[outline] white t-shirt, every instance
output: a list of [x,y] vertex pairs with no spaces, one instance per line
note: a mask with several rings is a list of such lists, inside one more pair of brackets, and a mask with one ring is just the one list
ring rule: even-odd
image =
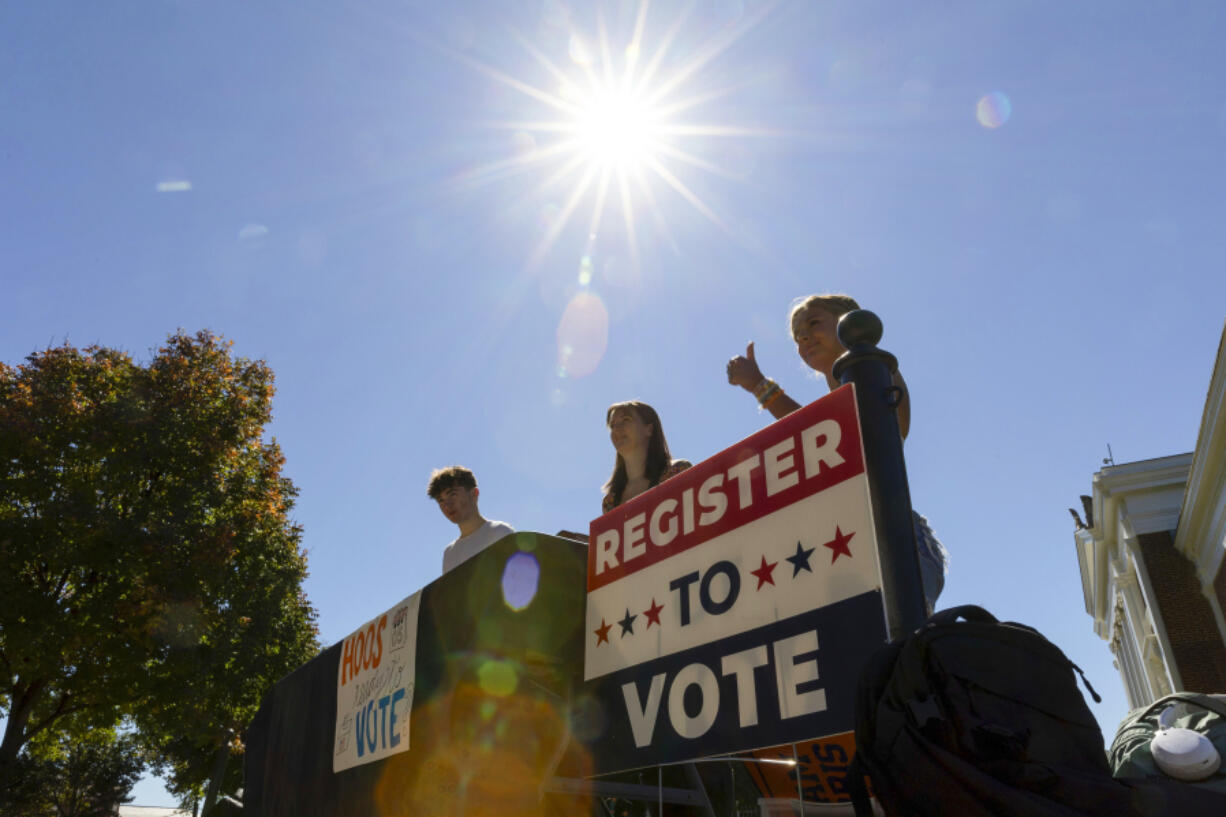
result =
[[443,557],[443,573],[448,572],[508,534],[514,533],[514,529],[504,522],[487,520],[482,526],[469,535],[458,538],[449,544],[445,549]]

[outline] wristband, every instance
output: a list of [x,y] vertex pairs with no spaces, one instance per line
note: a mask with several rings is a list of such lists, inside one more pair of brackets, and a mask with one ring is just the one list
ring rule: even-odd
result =
[[767,380],[768,386],[756,395],[761,409],[765,409],[780,396],[783,392],[776,382],[772,380]]

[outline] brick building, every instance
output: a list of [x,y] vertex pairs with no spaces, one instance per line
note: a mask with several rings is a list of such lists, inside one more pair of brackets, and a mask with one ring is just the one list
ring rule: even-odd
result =
[[1084,519],[1074,510],[1077,526],[1075,538],[1087,612],[1092,616],[1096,633],[1110,644],[1131,707],[1138,707],[1174,690],[1226,693],[1226,465],[1226,335],[1223,331],[1194,452],[1105,467],[1092,476],[1092,496],[1082,496]]

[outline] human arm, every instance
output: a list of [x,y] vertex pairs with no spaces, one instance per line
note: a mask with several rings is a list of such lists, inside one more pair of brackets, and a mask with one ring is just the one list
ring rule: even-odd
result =
[[[730,384],[739,386],[752,394],[764,386],[766,380],[756,362],[754,351],[754,342],[749,342],[745,355],[734,356],[727,364],[727,376]],[[892,376],[892,384],[902,390],[901,399],[897,407],[897,415],[901,435],[905,439],[909,433],[910,417],[910,406],[909,391],[901,372],[896,370]],[[788,395],[779,386],[779,394],[769,400],[765,407],[775,419],[781,419],[800,408],[800,404]],[[827,379],[831,389],[838,388],[838,383],[828,374]]]
[[[754,351],[754,342],[748,343],[745,355],[739,355],[730,359],[727,365],[727,374],[729,383],[740,387],[753,394],[764,384],[766,380],[756,362]],[[781,387],[777,387],[778,393],[770,398],[764,407],[770,412],[775,419],[781,419],[800,408],[800,404],[784,393]]]

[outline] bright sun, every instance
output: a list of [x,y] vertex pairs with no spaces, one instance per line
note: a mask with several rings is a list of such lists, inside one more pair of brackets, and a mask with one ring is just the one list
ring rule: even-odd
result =
[[625,171],[637,171],[650,160],[655,161],[660,133],[660,115],[644,97],[622,89],[604,88],[594,92],[583,102],[574,119],[574,137],[591,161],[602,167]]
[[768,3],[689,51],[685,60],[673,60],[667,73],[661,69],[686,20],[684,15],[666,29],[650,51],[643,49],[648,2],[641,0],[631,34],[619,40],[610,36],[601,17],[598,38],[589,39],[574,31],[570,36],[565,69],[529,41],[517,38],[545,73],[547,82],[536,84],[467,59],[478,70],[546,108],[545,117],[496,122],[495,126],[515,132],[516,155],[472,170],[465,180],[479,182],[537,169],[545,172],[535,192],[565,189],[564,201],[533,255],[534,262],[543,258],[589,193],[592,206],[588,234],[595,237],[609,198],[618,199],[632,258],[637,259],[636,208],[647,207],[660,225],[664,222],[656,191],[672,191],[722,230],[730,230],[713,210],[683,179],[697,170],[714,175],[732,176],[725,168],[701,155],[701,144],[715,138],[771,135],[766,131],[690,120],[732,89],[686,89],[722,53],[762,19],[771,7]]

